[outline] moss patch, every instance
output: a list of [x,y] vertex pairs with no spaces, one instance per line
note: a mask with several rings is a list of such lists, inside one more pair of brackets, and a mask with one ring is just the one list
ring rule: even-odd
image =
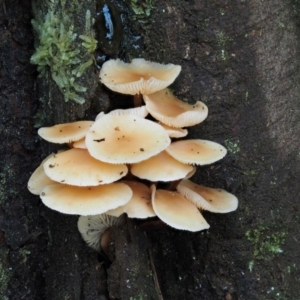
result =
[[282,231],[278,231],[271,234],[268,232],[271,232],[270,228],[261,224],[256,227],[256,228],[248,230],[245,234],[248,240],[252,243],[254,247],[253,260],[250,261],[248,267],[251,272],[254,265],[254,260],[265,260],[274,258],[277,255],[283,252],[282,248],[281,248],[285,241],[287,233]]
[[[77,32],[74,22],[65,6],[65,1],[55,0],[52,5],[48,6],[47,12],[44,16],[42,8],[34,6],[33,10],[35,18],[31,21],[36,35],[36,40],[35,51],[30,60],[32,64],[36,64],[38,70],[42,76],[46,76],[46,71],[49,69],[52,78],[57,85],[59,89],[64,96],[65,101],[72,100],[81,104],[85,101],[81,94],[86,92],[87,88],[80,83],[80,78],[85,72],[94,62],[93,54],[96,48],[97,44],[92,28],[94,21],[91,17],[91,12],[86,9],[85,18],[85,28],[81,35]],[[75,0],[71,6],[74,14],[79,8],[79,4]]]

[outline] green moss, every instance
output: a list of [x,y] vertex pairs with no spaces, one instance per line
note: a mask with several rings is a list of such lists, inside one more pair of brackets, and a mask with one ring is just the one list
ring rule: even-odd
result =
[[283,252],[282,248],[281,248],[285,241],[285,238],[287,234],[286,232],[280,231],[269,233],[275,230],[268,227],[260,224],[256,228],[248,230],[245,234],[248,240],[252,243],[254,247],[253,258],[249,263],[248,267],[251,272],[254,265],[254,260],[265,260],[274,258],[277,255]]
[[235,141],[228,139],[224,141],[225,147],[226,145],[227,150],[233,154],[236,154],[240,152],[239,140],[235,140]]
[[[36,40],[35,51],[30,60],[32,64],[36,64],[41,76],[45,76],[47,71],[50,70],[51,77],[57,85],[59,89],[64,96],[65,101],[72,100],[81,104],[85,101],[81,94],[88,89],[79,83],[79,79],[83,74],[93,63],[93,53],[96,49],[97,43],[92,29],[93,21],[89,10],[86,11],[85,19],[86,21],[84,34],[79,35],[75,30],[74,20],[71,19],[72,13],[68,13],[64,9],[65,5],[65,1],[54,0],[48,6],[48,11],[44,16],[42,10],[36,7],[33,9],[35,17],[32,21],[33,28],[36,34]],[[73,11],[76,12],[80,7],[76,1],[73,2]]]
[[155,7],[154,4],[155,1],[153,0],[147,0],[143,1],[139,0],[127,0],[128,3],[134,14],[131,16],[133,20],[137,21],[140,23],[146,23],[149,21],[148,16],[149,18],[151,14]]

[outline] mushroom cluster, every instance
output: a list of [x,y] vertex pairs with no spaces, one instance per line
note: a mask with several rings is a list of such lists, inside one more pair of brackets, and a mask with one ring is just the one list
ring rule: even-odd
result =
[[[201,123],[207,116],[208,110],[205,104],[199,101],[192,105],[182,101],[175,97],[167,87],[175,80],[181,70],[180,66],[169,64],[164,65],[147,61],[143,59],[133,59],[131,63],[125,63],[119,60],[111,60],[105,63],[100,72],[100,81],[114,92],[134,95],[136,107],[128,109],[118,109],[107,113],[101,112],[94,121],[82,121],[48,127],[39,129],[38,134],[47,141],[60,144],[67,143],[71,149],[49,155],[30,177],[28,184],[29,191],[39,196],[44,204],[50,208],[63,213],[81,215],[78,224],[79,230],[87,243],[96,249],[100,249],[100,234],[111,219],[115,225],[115,218],[125,214],[130,218],[148,218],[156,216],[174,228],[196,232],[210,227],[200,212],[206,210],[217,213],[225,213],[235,210],[238,204],[237,197],[223,190],[210,188],[193,183],[189,178],[195,173],[196,165],[207,165],[222,159],[226,154],[226,149],[221,145],[214,142],[199,139],[175,140],[188,134],[187,127]],[[105,226],[99,226],[99,220],[105,220]],[[147,119],[148,113],[152,116]]]

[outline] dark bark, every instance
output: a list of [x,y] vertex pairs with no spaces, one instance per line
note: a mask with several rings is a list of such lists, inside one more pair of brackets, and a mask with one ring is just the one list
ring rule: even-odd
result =
[[[209,106],[209,116],[205,122],[190,129],[188,137],[208,139],[224,144],[230,150],[225,159],[211,166],[199,168],[193,180],[210,186],[223,188],[238,196],[241,203],[237,212],[221,215],[204,213],[211,227],[208,231],[196,233],[183,232],[169,228],[143,232],[130,222],[123,230],[116,229],[113,233],[115,259],[110,266],[100,263],[101,259],[83,243],[76,227],[77,217],[67,216],[51,211],[43,206],[38,198],[30,194],[26,187],[29,176],[43,158],[56,148],[39,139],[34,128],[34,115],[39,112],[44,114],[43,126],[83,118],[92,119],[101,109],[108,110],[108,96],[111,108],[120,106],[118,97],[106,90],[96,91],[92,83],[84,107],[72,102],[65,103],[54,83],[40,78],[36,89],[36,68],[28,63],[33,51],[33,37],[30,21],[32,17],[30,1],[2,1],[0,7],[1,118],[0,130],[2,139],[0,170],[0,281],[0,299],[105,299],[109,295],[115,299],[159,299],[160,289],[164,300],[185,299],[298,299],[299,273],[299,178],[300,174],[298,140],[300,132],[299,91],[299,1],[256,0],[244,1],[154,1],[150,16],[133,14],[129,3],[115,3],[115,12],[124,14],[123,39],[118,49],[109,53],[109,57],[120,57],[128,60],[138,55],[156,62],[182,64],[183,71],[172,87],[178,97],[193,102],[200,99]],[[139,50],[132,47],[132,36],[141,36]],[[90,83],[97,81],[96,67],[89,72]],[[91,11],[95,12],[96,6],[89,3]],[[83,26],[78,16],[78,27]],[[100,52],[112,50],[103,48]]]

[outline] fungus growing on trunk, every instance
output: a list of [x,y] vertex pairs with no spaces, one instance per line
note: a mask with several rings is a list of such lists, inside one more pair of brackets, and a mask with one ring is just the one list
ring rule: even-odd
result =
[[107,211],[106,214],[118,217],[125,213],[127,214],[129,218],[135,218],[142,219],[152,217],[156,215],[153,209],[151,202],[151,191],[149,187],[139,182],[133,181],[122,181],[130,187],[133,193],[132,197],[129,202],[115,209]]
[[184,178],[193,170],[192,166],[182,163],[170,156],[165,150],[156,155],[148,159],[135,164],[132,164],[130,170],[132,174],[142,179],[145,179],[154,182],[161,181],[166,182],[173,181]]
[[78,229],[83,239],[90,247],[99,252],[103,251],[107,256],[109,253],[109,244],[111,233],[111,226],[123,226],[125,223],[125,218],[123,217],[118,218],[105,214],[97,214],[99,215],[80,216],[77,223]]
[[115,60],[110,60],[104,63],[100,72],[100,81],[110,89],[116,92],[133,95],[140,94],[150,94],[163,89],[170,85],[174,81],[181,71],[181,66],[170,64],[162,64],[151,62],[141,58],[133,59],[131,63],[125,63],[119,59]]
[[81,139],[85,136],[87,132],[94,122],[92,121],[78,121],[76,122],[60,124],[49,127],[43,127],[38,130],[38,134],[45,140],[49,142],[61,144],[64,143],[68,143],[80,140]]
[[143,118],[131,115],[117,115],[107,114],[97,120],[90,129],[86,136],[86,142],[87,148],[91,155],[95,158],[102,161],[115,164],[132,163],[139,162],[157,154],[169,146],[170,142],[170,139],[166,131],[159,125],[154,122],[147,120]]
[[40,165],[32,174],[29,179],[27,187],[29,191],[33,194],[38,195],[40,195],[43,189],[48,185],[55,183],[55,181],[51,180],[45,173],[43,165],[45,161],[46,161],[54,155],[55,155],[53,152],[52,154],[45,158]]
[[207,229],[210,227],[196,206],[186,199],[183,196],[176,192],[163,190],[157,190],[153,184],[151,187],[152,193],[152,202],[153,208],[158,217],[164,222],[174,228],[184,230],[188,230],[193,232],[202,230]]
[[78,149],[74,148],[69,150],[61,152],[52,156],[43,164],[46,175],[51,179],[58,182],[71,185],[80,186],[94,186],[111,183],[116,181],[123,177],[127,174],[128,170],[127,165],[117,164],[111,164],[100,161],[92,157],[86,149]]
[[198,100],[195,104],[189,104],[180,100],[176,97],[167,89],[159,90],[159,91],[149,95],[143,95],[144,100],[146,104],[146,108],[153,117],[163,123],[170,126],[178,128],[196,125],[206,119],[208,113],[208,109],[206,105]]
[[233,195],[221,189],[217,189],[211,188],[196,184],[189,180],[182,180],[177,187],[177,191],[187,199],[196,205],[200,209],[205,210],[216,213],[226,213],[231,212],[236,210],[238,206],[238,199]]
[[213,163],[221,159],[226,155],[227,151],[223,146],[217,143],[211,141],[203,140],[185,140],[173,142],[167,149],[166,147],[166,152],[177,160],[183,163],[188,164],[205,165]]
[[125,204],[132,198],[132,191],[129,186],[123,183],[114,183],[90,187],[79,187],[56,183],[45,187],[42,191],[40,197],[45,205],[52,209],[66,214],[89,215],[101,214],[109,210]]

